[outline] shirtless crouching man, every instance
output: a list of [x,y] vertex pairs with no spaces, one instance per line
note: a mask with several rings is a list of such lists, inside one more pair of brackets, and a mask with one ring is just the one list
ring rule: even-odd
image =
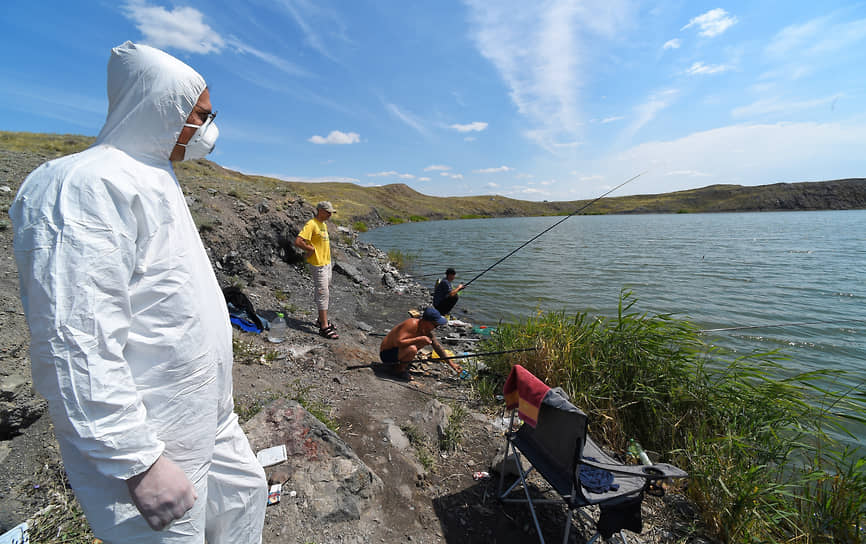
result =
[[442,347],[433,335],[433,330],[438,326],[446,324],[447,320],[434,308],[426,308],[421,318],[409,318],[396,326],[389,332],[383,340],[380,347],[380,358],[382,362],[391,367],[392,372],[396,375],[407,380],[412,379],[408,371],[410,362],[414,360],[420,348],[432,344],[433,350],[456,372],[460,373],[461,367],[450,359],[446,359],[447,355]]

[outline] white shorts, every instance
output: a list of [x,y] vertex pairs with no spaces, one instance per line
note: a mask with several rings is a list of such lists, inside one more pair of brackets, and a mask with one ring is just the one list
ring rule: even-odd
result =
[[313,279],[315,294],[315,303],[318,311],[327,311],[329,304],[329,287],[332,275],[332,263],[329,264],[321,266],[316,266],[310,265],[311,274]]

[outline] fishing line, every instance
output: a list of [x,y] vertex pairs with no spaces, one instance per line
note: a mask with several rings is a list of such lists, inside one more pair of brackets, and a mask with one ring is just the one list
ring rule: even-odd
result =
[[534,347],[530,348],[526,348],[510,350],[490,352],[483,352],[453,356],[427,359],[414,359],[410,361],[403,362],[389,363],[380,362],[376,363],[360,365],[355,365],[347,366],[346,370],[365,368],[372,368],[386,366],[394,366],[422,362],[429,362],[439,360],[446,360],[475,357],[495,355],[531,351],[537,350],[539,348]]
[[606,192],[565,217],[552,225],[515,249],[497,261],[492,265],[470,280],[467,283],[463,284],[464,288],[515,253],[541,236],[548,232],[568,219],[572,216],[577,214],[584,210],[599,200],[621,187],[642,176],[646,171],[638,174],[629,179]]
[[845,320],[823,321],[801,322],[796,322],[775,324],[748,326],[743,326],[709,329],[703,329],[697,331],[700,333],[705,333],[722,332],[754,329],[775,328],[793,326],[824,324],[834,324],[857,323],[866,323],[866,320],[847,319]]

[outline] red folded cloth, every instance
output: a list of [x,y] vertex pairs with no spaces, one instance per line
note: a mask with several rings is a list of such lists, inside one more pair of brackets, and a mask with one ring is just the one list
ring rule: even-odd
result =
[[541,403],[550,388],[521,365],[514,365],[503,389],[507,409],[518,408],[518,414],[522,420],[534,427],[536,426]]

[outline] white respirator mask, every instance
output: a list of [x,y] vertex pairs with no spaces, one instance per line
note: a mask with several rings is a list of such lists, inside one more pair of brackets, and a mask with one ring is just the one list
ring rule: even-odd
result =
[[213,121],[217,112],[211,112],[208,117],[202,125],[197,125],[186,123],[182,127],[191,127],[197,130],[190,139],[187,144],[177,143],[185,149],[183,160],[201,159],[208,155],[214,149],[216,141],[219,135],[219,129]]

